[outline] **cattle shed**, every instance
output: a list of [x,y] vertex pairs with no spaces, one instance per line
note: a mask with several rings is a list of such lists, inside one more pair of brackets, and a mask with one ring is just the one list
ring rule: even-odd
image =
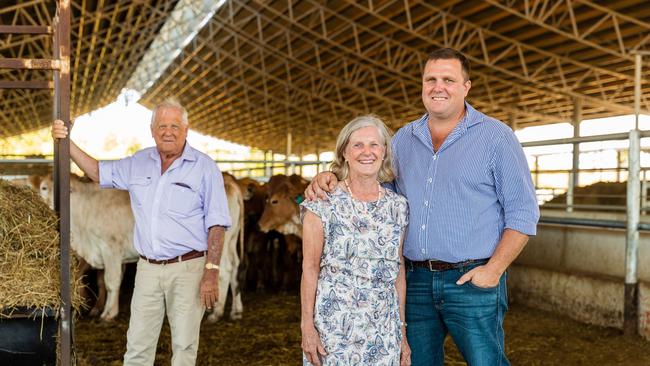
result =
[[[134,87],[144,94],[142,101],[147,107],[169,95],[177,96],[188,108],[194,129],[202,133],[266,150],[284,151],[287,132],[292,134],[294,151],[313,152],[330,148],[341,126],[355,115],[373,113],[385,118],[395,129],[423,113],[420,100],[420,74],[429,51],[446,46],[460,49],[469,57],[473,67],[470,103],[516,128],[573,120],[577,110],[582,119],[634,113],[635,53],[650,50],[650,9],[644,0],[615,1],[372,1],[269,1],[127,1],[72,1],[71,116],[84,114],[112,102],[124,87]],[[51,115],[48,91],[2,90],[1,137],[11,136],[47,126]],[[194,28],[199,32],[179,51],[168,51],[172,62],[162,71],[160,63],[143,64],[143,59],[167,22],[174,25],[164,39],[178,47],[184,42],[175,40],[173,32],[184,28],[186,19],[202,18],[213,11],[213,16]],[[36,25],[48,22],[54,15],[55,1],[4,1],[0,13],[1,25]],[[31,34],[3,36],[0,51],[3,58],[39,58],[48,47],[49,37]],[[650,112],[648,76],[650,72],[650,56],[641,60],[641,113]],[[48,71],[1,71],[3,80],[49,79]],[[139,67],[149,68],[151,76],[159,76],[140,85],[131,78]]]
[[[462,51],[472,62],[470,104],[515,129],[566,122],[573,124],[573,138],[523,144],[527,148],[543,145],[572,145],[563,170],[546,172],[535,163],[530,166],[539,192],[545,187],[537,179],[544,174],[565,174],[568,187],[559,206],[549,202],[543,209],[537,233],[510,270],[511,298],[526,305],[565,314],[583,322],[622,329],[631,329],[650,340],[650,245],[646,171],[640,141],[650,136],[649,131],[638,131],[640,115],[650,115],[650,5],[647,0],[435,0],[122,0],[71,0],[69,114],[72,119],[112,103],[124,88],[136,90],[141,96],[138,102],[149,108],[169,97],[175,97],[188,109],[191,128],[200,133],[263,150],[301,156],[332,150],[340,128],[357,115],[376,114],[395,130],[422,115],[421,76],[429,51],[446,46]],[[18,60],[54,59],[52,29],[37,28],[54,22],[57,8],[55,0],[0,1],[0,139],[48,127],[52,119],[56,68],[38,66],[10,68]],[[586,185],[583,175],[608,169],[618,173],[617,179],[602,179],[623,183],[631,177],[624,200],[607,209],[606,204],[583,203],[579,189]],[[581,167],[580,145],[596,141],[629,141],[613,167]],[[580,125],[583,120],[634,114],[637,118],[631,133],[591,137],[581,136]],[[28,171],[42,172],[48,160],[0,160],[0,174],[7,175]],[[25,26],[20,34],[8,32],[8,26]]]

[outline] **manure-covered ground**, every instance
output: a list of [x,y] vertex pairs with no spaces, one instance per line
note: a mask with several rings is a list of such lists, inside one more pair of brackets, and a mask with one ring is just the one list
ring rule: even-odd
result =
[[[505,323],[507,353],[512,365],[650,365],[650,343],[639,337],[624,337],[619,330],[586,325],[562,316],[526,307],[516,304],[511,304]],[[244,318],[239,321],[222,320],[215,324],[203,323],[201,330],[201,337],[197,365],[301,365],[300,334],[300,302],[298,293],[286,294],[244,294]],[[104,323],[96,319],[82,318],[76,322],[76,347],[80,366],[120,365],[125,348],[128,319],[128,303],[122,301],[119,318],[109,323]],[[169,327],[165,324],[161,333],[155,365],[170,365],[171,350]],[[448,338],[446,346],[446,365],[465,365],[452,342]]]

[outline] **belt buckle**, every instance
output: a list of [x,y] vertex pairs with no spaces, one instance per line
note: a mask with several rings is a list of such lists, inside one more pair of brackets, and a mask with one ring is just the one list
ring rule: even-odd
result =
[[432,262],[431,260],[427,260],[427,263],[430,271],[433,271],[431,272],[436,271],[433,268]]

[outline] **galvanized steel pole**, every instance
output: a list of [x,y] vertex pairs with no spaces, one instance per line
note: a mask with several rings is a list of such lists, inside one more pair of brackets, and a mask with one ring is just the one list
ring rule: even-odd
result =
[[635,77],[634,100],[635,125],[635,129],[639,129],[640,102],[641,96],[641,84],[642,54],[638,53],[635,56]]
[[[578,187],[579,181],[579,155],[580,157],[579,148],[579,143],[575,142],[573,145],[573,150],[572,169],[569,175],[567,198],[567,212],[572,212],[573,210],[575,188]],[[572,121],[574,130],[573,137],[576,138],[580,137],[580,125],[582,118],[582,100],[578,98],[574,99],[573,116]]]
[[638,327],[638,294],[637,271],[637,260],[639,240],[639,233],[638,229],[640,218],[640,184],[639,180],[640,164],[640,134],[638,129],[630,130],[629,137],[629,158],[627,192],[627,224],[626,247],[626,265],[624,311],[624,321],[623,328],[626,335],[636,334]]
[[[290,131],[287,133],[286,148],[286,154],[285,161],[288,162],[291,154],[292,154],[292,135]],[[285,175],[289,175],[290,164],[286,163],[285,168]]]
[[638,333],[638,286],[637,275],[638,247],[639,235],[638,231],[640,204],[640,186],[639,182],[640,160],[640,140],[639,123],[641,92],[641,83],[642,53],[635,53],[635,89],[634,103],[635,119],[635,129],[630,131],[629,148],[629,159],[627,194],[627,222],[626,259],[625,293],[624,312],[624,322],[623,327],[625,335],[633,335]]

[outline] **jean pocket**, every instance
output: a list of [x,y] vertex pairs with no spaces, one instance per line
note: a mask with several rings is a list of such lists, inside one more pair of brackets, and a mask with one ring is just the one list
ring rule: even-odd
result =
[[477,290],[485,292],[489,292],[496,291],[498,287],[498,283],[496,286],[490,287],[480,287],[474,284],[470,281],[469,281],[465,283],[470,287]]

